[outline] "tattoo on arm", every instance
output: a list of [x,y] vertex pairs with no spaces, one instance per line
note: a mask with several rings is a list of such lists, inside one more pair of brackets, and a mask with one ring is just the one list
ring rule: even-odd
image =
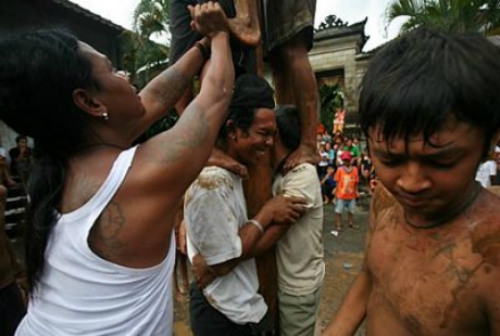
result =
[[154,81],[151,87],[146,87],[146,92],[153,97],[154,100],[167,107],[173,106],[180,98],[187,88],[191,83],[191,79],[187,76],[183,74],[173,67],[170,68],[162,72]]
[[157,141],[155,144],[156,147],[154,151],[155,155],[149,156],[153,163],[154,162],[159,164],[172,163],[177,162],[180,158],[198,154],[194,150],[198,149],[207,142],[210,130],[210,125],[204,113],[198,105],[194,102],[190,104],[190,105],[179,121],[177,127],[180,128],[176,130],[181,134],[169,142],[165,141]]

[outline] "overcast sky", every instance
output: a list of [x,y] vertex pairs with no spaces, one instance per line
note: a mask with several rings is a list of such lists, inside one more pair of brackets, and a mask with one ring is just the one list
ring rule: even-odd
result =
[[[314,26],[318,26],[324,19],[328,15],[334,14],[351,24],[363,20],[368,17],[366,29],[366,34],[370,37],[363,51],[367,51],[396,36],[400,25],[396,22],[390,25],[387,33],[385,28],[386,24],[384,14],[388,4],[392,0],[317,0],[316,21]],[[132,24],[132,13],[139,0],[70,0],[83,7],[126,28],[131,28]]]

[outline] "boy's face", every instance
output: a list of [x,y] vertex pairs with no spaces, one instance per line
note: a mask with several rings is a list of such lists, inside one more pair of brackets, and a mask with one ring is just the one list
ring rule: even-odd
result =
[[383,139],[378,127],[372,127],[369,131],[369,142],[370,154],[379,179],[404,208],[407,219],[416,225],[425,226],[439,219],[456,210],[457,206],[461,206],[474,189],[476,171],[481,160],[484,148],[484,137],[480,129],[465,123],[459,122],[454,118],[450,117],[439,131],[431,137],[429,143],[425,142],[422,134],[410,137],[408,142],[401,138],[397,138],[389,142]]

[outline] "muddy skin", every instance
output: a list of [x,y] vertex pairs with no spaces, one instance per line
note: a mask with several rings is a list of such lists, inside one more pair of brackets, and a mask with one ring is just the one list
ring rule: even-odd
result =
[[[441,226],[429,229],[416,229],[406,224],[401,206],[385,190],[375,196],[371,234],[367,252],[367,267],[373,281],[373,289],[368,306],[367,327],[368,335],[383,335],[389,330],[398,335],[489,335],[491,324],[488,300],[488,291],[492,282],[500,283],[500,251],[500,199],[487,191],[483,191],[473,206],[457,218]],[[499,306],[497,301],[492,306]]]

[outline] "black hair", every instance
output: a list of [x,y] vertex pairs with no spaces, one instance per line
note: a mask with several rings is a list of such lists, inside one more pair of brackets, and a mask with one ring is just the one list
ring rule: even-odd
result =
[[279,105],[275,107],[276,124],[280,138],[280,140],[287,149],[293,151],[299,147],[301,138],[301,131],[300,116],[299,111],[297,107],[293,105]]
[[27,137],[23,135],[18,135],[15,139],[16,143],[18,143],[22,140],[27,140]]
[[[231,108],[228,113],[226,121],[222,126],[219,132],[218,137],[218,142],[225,142],[229,133],[233,130],[238,128],[246,135],[255,118],[256,112],[259,109],[253,108],[248,108],[238,107],[236,108]],[[229,129],[227,125],[228,120],[233,122],[233,129]]]
[[389,43],[379,51],[371,61],[361,86],[360,105],[360,122],[364,133],[368,134],[369,128],[378,125],[381,129],[381,135],[388,140],[400,137],[407,139],[422,132],[426,142],[439,129],[450,114],[454,115],[457,120],[476,126],[484,131],[485,153],[493,136],[500,126],[500,54],[494,46],[479,34],[462,34],[446,33],[427,28],[419,28]]
[[69,159],[74,152],[83,145],[88,134],[88,126],[85,115],[73,102],[72,93],[77,88],[90,88],[98,90],[99,86],[92,77],[92,68],[89,60],[80,53],[77,38],[62,29],[49,29],[7,35],[0,40],[0,118],[17,132],[32,137],[35,142],[35,163],[28,184],[29,203],[28,208],[26,246],[26,260],[28,281],[31,291],[35,288],[44,268],[46,246],[53,227],[57,219],[56,211],[60,204],[65,177]]
[[234,92],[226,121],[221,128],[218,135],[218,142],[225,142],[228,133],[233,130],[227,128],[227,121],[232,120],[234,129],[238,128],[246,134],[253,123],[257,110],[261,108],[267,108],[272,109],[275,107],[272,89],[265,79],[252,74],[245,74],[240,76],[236,79]]

